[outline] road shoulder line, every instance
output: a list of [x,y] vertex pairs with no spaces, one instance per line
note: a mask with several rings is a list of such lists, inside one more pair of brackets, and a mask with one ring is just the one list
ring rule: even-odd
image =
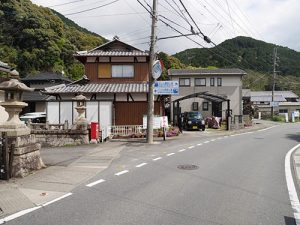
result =
[[285,171],[287,186],[288,191],[291,204],[292,207],[294,211],[294,216],[296,223],[296,225],[300,225],[300,205],[299,200],[296,189],[292,173],[291,166],[292,166],[291,161],[291,157],[294,151],[298,149],[300,146],[300,144],[298,144],[288,151],[288,152],[285,157]]

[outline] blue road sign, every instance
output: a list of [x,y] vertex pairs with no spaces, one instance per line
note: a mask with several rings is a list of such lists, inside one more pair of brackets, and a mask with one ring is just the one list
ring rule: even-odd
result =
[[154,86],[154,95],[179,95],[179,82],[177,81],[155,81]]

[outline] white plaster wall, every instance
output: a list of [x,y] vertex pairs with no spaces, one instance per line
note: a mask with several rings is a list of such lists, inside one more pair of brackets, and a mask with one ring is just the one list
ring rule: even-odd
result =
[[215,87],[217,87],[217,78],[222,78],[222,86],[242,86],[242,77],[239,75],[228,75],[218,76],[212,75],[200,76],[196,76],[194,75],[189,77],[187,76],[181,76],[171,77],[172,80],[177,81],[175,80],[179,81],[180,78],[190,78],[191,86],[195,86],[194,84],[195,78],[206,78],[206,87],[210,86],[210,78],[215,78]]
[[[172,101],[190,94],[201,92],[208,92],[212,94],[221,95],[227,96],[230,101],[230,107],[233,115],[242,115],[242,81],[241,76],[228,75],[220,76],[214,76],[209,75],[205,76],[190,76],[191,87],[179,87],[179,96],[173,95],[171,97],[171,101]],[[180,102],[181,111],[183,112],[192,110],[192,102],[194,102],[194,98],[186,100]],[[195,101],[199,102],[199,111],[202,112],[205,117],[210,116],[212,113],[211,108],[211,104],[209,104],[209,111],[202,111],[202,102],[207,100],[202,99],[200,100],[196,98]],[[194,86],[194,78],[206,78],[206,86]],[[227,102],[222,102],[222,117],[224,117],[227,109]],[[210,86],[210,80],[211,76],[215,78],[215,86]],[[217,78],[222,77],[222,86],[217,86]],[[179,81],[179,78],[188,78],[186,75],[181,77],[172,77],[172,80],[176,80]],[[173,103],[171,106],[171,113],[173,113]]]

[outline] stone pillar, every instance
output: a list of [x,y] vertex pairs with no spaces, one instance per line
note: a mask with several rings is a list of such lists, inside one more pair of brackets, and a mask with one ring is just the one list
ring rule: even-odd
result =
[[[40,152],[41,144],[36,143],[35,136],[30,134],[30,129],[26,126],[24,122],[20,121],[19,117],[19,113],[21,112],[23,107],[27,106],[27,103],[22,102],[21,99],[23,91],[33,91],[34,89],[28,87],[24,84],[15,79],[11,79],[11,80],[0,83],[0,90],[5,90],[5,102],[1,102],[0,105],[3,106],[9,115],[8,120],[0,125],[0,132],[6,132],[8,139],[8,146],[10,151],[14,151],[13,157],[12,170],[12,177],[23,177],[29,174],[31,170],[36,170],[41,169],[44,165],[40,156]],[[12,145],[14,147],[12,150]]]
[[77,102],[77,107],[74,108],[77,110],[78,115],[76,119],[75,118],[75,123],[72,129],[83,130],[87,130],[88,128],[88,122],[86,118],[85,117],[86,108],[85,105],[85,101],[88,99],[84,96],[82,95],[78,95],[72,99]]

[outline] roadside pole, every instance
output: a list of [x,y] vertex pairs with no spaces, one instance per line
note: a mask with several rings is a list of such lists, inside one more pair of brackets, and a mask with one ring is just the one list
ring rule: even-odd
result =
[[153,127],[154,107],[154,97],[153,88],[154,80],[152,76],[153,67],[153,63],[155,58],[155,47],[156,39],[157,9],[157,0],[153,0],[153,4],[151,18],[152,16],[151,35],[150,51],[149,70],[149,82],[148,99],[148,103],[147,124],[147,143],[152,145],[153,141]]
[[271,110],[271,118],[275,117],[274,116],[274,97],[275,85],[276,73],[277,57],[277,47],[274,47],[273,54],[273,77],[272,90],[272,94],[271,103],[272,101]]

